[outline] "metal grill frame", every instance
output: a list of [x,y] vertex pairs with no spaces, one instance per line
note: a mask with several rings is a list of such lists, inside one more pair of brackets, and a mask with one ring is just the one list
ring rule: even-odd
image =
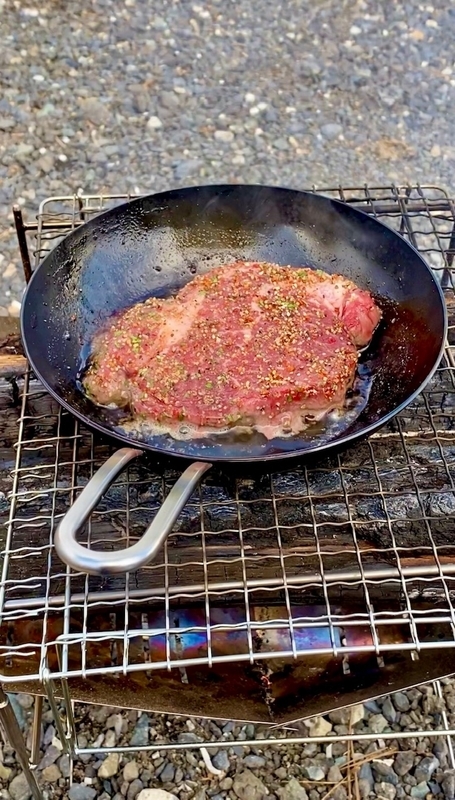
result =
[[[242,506],[256,503],[240,496],[238,485],[233,496],[221,502],[235,506],[238,525],[227,532],[238,537],[238,551],[231,561],[238,566],[236,579],[211,580],[210,546],[216,533],[203,525],[208,507],[220,501],[205,501],[202,494],[188,502],[202,520],[201,530],[182,533],[187,539],[193,537],[200,554],[198,562],[179,566],[189,576],[192,568],[203,580],[172,584],[172,576],[178,574],[173,559],[172,535],[164,548],[161,561],[143,569],[157,578],[154,588],[134,588],[134,580],[126,575],[123,589],[94,588],[89,578],[82,579],[61,565],[53,552],[52,535],[60,514],[55,510],[62,492],[70,503],[80,488],[78,450],[82,441],[90,440],[90,473],[97,462],[97,441],[75,421],[69,434],[62,410],[56,412],[56,435],[27,439],[32,381],[27,373],[22,389],[22,408],[11,499],[11,509],[0,583],[0,615],[2,622],[11,623],[39,617],[43,622],[38,671],[11,676],[6,669],[0,676],[2,684],[33,681],[44,683],[53,680],[159,669],[183,668],[197,664],[210,666],[242,660],[252,664],[265,659],[321,654],[346,655],[372,652],[381,658],[385,653],[403,649],[413,653],[455,647],[455,605],[453,601],[455,573],[455,545],[437,546],[423,496],[430,487],[423,487],[414,470],[410,448],[415,439],[433,442],[440,455],[440,465],[447,478],[446,492],[455,492],[454,469],[445,449],[454,441],[453,433],[440,429],[429,389],[418,412],[427,416],[424,431],[407,430],[405,411],[394,430],[381,430],[365,443],[377,484],[377,494],[385,510],[384,525],[389,533],[392,565],[365,564],[357,532],[370,523],[353,516],[351,499],[354,493],[347,483],[343,457],[339,455],[335,470],[340,477],[339,494],[348,514],[345,524],[352,530],[351,556],[354,566],[344,570],[327,569],[334,553],[320,542],[319,531],[338,524],[318,520],[318,496],[311,493],[311,469],[303,468],[314,543],[313,552],[306,554],[318,568],[301,574],[287,568],[292,560],[281,543],[286,531],[280,520],[280,495],[273,493],[260,499],[271,506],[276,540],[276,577],[263,580],[249,577],[252,560],[261,560],[261,552],[251,555],[250,529],[242,521]],[[341,199],[391,224],[427,257],[449,299],[454,295],[452,265],[455,252],[455,201],[442,189],[432,186],[394,186],[382,187],[317,188],[318,192]],[[376,446],[389,437],[400,449],[411,478],[419,521],[426,530],[428,565],[406,567],[403,549],[396,541],[395,528],[399,521],[389,512],[388,499],[394,494],[385,488],[376,464]],[[40,204],[36,224],[24,226],[34,238],[34,267],[60,237],[108,207],[129,199],[130,195],[51,197]],[[27,478],[31,467],[22,466],[23,458],[36,448],[55,454],[46,468],[51,482],[42,489],[42,497],[50,497],[47,514],[27,519]],[[211,624],[211,611],[217,598],[228,594],[244,604],[244,620],[236,624]],[[199,601],[205,610],[205,624],[184,628],[172,626],[171,611],[175,602]],[[90,612],[101,606],[113,610],[126,607],[125,625],[122,629],[90,630],[87,624]],[[364,607],[359,613],[347,614],[333,610],[332,588],[362,587]],[[118,642],[123,656],[116,664],[91,667],[87,659],[87,646],[109,640]],[[142,600],[156,605],[165,613],[163,626],[128,628],[128,618]],[[252,600],[258,594],[271,597],[279,593],[286,616],[266,621],[252,618]],[[320,592],[326,611],[318,616],[294,616],[294,595],[306,589]],[[217,655],[211,644],[219,632],[244,631],[247,645],[243,654]],[[155,662],[144,658],[134,663],[130,657],[132,640],[147,637],[151,645],[160,635],[165,637],[164,656]],[[38,551],[46,553],[47,573],[27,578],[21,585],[14,576],[18,561],[36,556]],[[399,608],[376,612],[370,590],[393,585],[403,598]],[[257,632],[286,631],[288,647],[259,653],[252,644]],[[205,639],[204,656],[183,658],[175,646],[176,638],[195,633]],[[455,357],[451,324],[443,362],[437,374],[454,383]],[[16,548],[18,529],[35,525],[44,526],[46,537],[29,546]],[[62,448],[71,445],[71,485],[63,491],[58,485]],[[328,631],[328,637],[319,648],[298,644],[299,632]],[[19,226],[21,212],[15,212],[26,279],[32,274],[27,238]],[[444,625],[449,634],[441,642],[421,636],[422,626]],[[415,592],[439,597],[439,606],[422,611],[415,608]],[[58,612],[63,620],[63,632],[54,638],[47,636],[50,611]],[[0,646],[1,662],[28,654],[27,646]],[[340,631],[363,631],[366,627],[369,636],[361,643],[340,641]],[[403,642],[384,641],[384,630],[397,625],[406,631]],[[84,619],[82,631],[72,633],[70,618],[73,608],[78,608]],[[122,545],[132,540],[128,523],[135,511],[127,505]],[[61,653],[58,667],[49,668],[49,652],[52,647]],[[80,655],[80,668],[70,667],[70,653],[76,646]],[[163,495],[167,490],[168,474],[161,474]],[[52,592],[56,581],[65,587],[58,595]],[[287,499],[303,503],[301,494]],[[117,485],[122,487],[129,478],[121,477]],[[40,465],[34,468],[35,474],[44,468]]]

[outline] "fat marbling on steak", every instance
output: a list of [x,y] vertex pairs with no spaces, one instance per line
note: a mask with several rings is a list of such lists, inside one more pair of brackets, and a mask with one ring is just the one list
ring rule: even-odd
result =
[[345,278],[306,268],[294,268],[254,262],[237,262],[217,268],[195,278],[170,299],[151,298],[117,315],[93,342],[91,363],[83,381],[87,392],[97,404],[129,408],[135,418],[156,425],[178,437],[180,428],[194,436],[244,425],[261,432],[268,438],[299,432],[331,411],[343,407],[348,389],[353,385],[358,357],[358,348],[368,345],[382,314],[369,293]]

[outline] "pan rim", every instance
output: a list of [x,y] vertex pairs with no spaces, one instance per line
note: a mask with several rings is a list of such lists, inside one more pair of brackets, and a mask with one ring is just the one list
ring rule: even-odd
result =
[[[44,388],[57,402],[64,409],[90,429],[130,447],[159,456],[187,462],[197,461],[220,464],[255,464],[266,462],[300,460],[329,452],[346,446],[369,436],[397,416],[421,394],[436,372],[444,353],[448,329],[448,313],[443,291],[433,272],[417,248],[403,236],[375,217],[371,216],[361,209],[353,208],[350,204],[317,192],[278,185],[256,184],[225,184],[213,183],[166,190],[162,192],[137,196],[98,214],[76,230],[86,229],[86,225],[91,227],[108,215],[128,207],[133,203],[151,199],[158,200],[164,196],[200,190],[258,189],[275,190],[320,198],[342,208],[350,207],[352,211],[382,227],[388,232],[398,237],[417,257],[427,271],[437,291],[442,310],[443,322],[440,348],[433,364],[427,375],[416,390],[400,404],[376,421],[361,429],[324,443],[302,449],[252,456],[211,455],[198,454],[194,456],[141,441],[120,433],[92,420],[74,407],[53,388],[35,365],[28,346],[24,322],[26,302],[35,277],[46,263],[47,259],[54,251],[50,251],[33,272],[23,297],[20,316],[21,336],[26,356],[31,369]],[[75,230],[68,232],[57,247],[61,245]]]

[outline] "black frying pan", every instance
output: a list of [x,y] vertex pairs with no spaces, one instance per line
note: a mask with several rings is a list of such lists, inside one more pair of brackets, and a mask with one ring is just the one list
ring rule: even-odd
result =
[[[63,520],[56,535],[56,548],[62,560],[79,570],[95,574],[133,570],[152,559],[199,480],[213,462],[266,462],[300,457],[339,447],[373,432],[402,410],[422,389],[435,370],[441,356],[447,325],[445,303],[437,281],[419,253],[396,233],[373,218],[338,201],[310,193],[279,188],[243,185],[184,188],[137,199],[104,213],[69,234],[43,261],[32,277],[22,304],[22,330],[25,348],[34,371],[57,401],[88,425],[123,442],[126,446],[109,459],[80,495]],[[120,431],[116,414],[94,406],[79,389],[80,368],[93,334],[111,314],[151,295],[168,296],[198,273],[237,259],[268,261],[291,266],[307,265],[344,275],[375,295],[383,309],[383,321],[361,363],[364,408],[360,402],[354,413],[332,429],[314,428],[291,439],[266,441],[258,435],[241,442],[222,438],[182,441],[159,435],[145,440],[132,439]],[[75,542],[77,532],[121,468],[145,450],[193,461],[176,484],[141,541],[124,551],[111,553],[90,551]]]

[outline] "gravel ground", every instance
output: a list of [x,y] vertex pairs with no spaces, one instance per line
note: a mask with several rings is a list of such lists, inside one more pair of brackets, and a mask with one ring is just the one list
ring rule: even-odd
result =
[[[295,735],[328,736],[326,742],[283,746],[243,747],[242,740],[278,735],[259,726],[188,719],[121,711],[109,707],[75,705],[79,746],[151,745],[150,752],[139,754],[103,754],[81,756],[73,766],[73,784],[68,791],[69,759],[62,752],[50,712],[45,709],[38,777],[45,799],[67,797],[71,800],[171,800],[174,796],[182,800],[264,800],[347,800],[351,798],[393,800],[404,798],[454,800],[455,776],[446,737],[410,738],[404,741],[380,739],[386,732],[441,729],[443,713],[449,725],[455,725],[455,688],[451,682],[443,681],[441,698],[432,686],[424,686],[313,719],[290,733]],[[5,787],[0,795],[3,800],[28,800],[29,794],[10,747],[4,745],[0,767],[0,782]],[[153,745],[170,741],[194,745],[208,740],[232,743],[227,747],[204,753],[199,749],[163,752],[153,751]],[[33,708],[33,698],[29,695],[13,696],[15,711],[26,736]],[[350,750],[344,742],[329,742],[333,734],[341,736],[350,730],[356,733],[375,733],[378,739],[355,743]]]
[[0,241],[0,314],[18,314],[23,285],[15,238],[10,223],[10,205],[16,200],[32,215],[40,201],[48,195],[74,192],[153,191],[184,184],[221,181],[269,182],[295,186],[377,183],[408,180],[451,185],[454,167],[455,75],[452,71],[455,10],[449,2],[431,5],[415,0],[400,3],[387,0],[285,0],[271,3],[266,0],[212,0],[208,3],[177,0],[136,0],[65,3],[61,0],[0,0],[0,215],[4,226]]
[[[288,0],[270,3],[266,0],[214,0],[196,3],[166,0],[101,0],[71,4],[60,0],[0,1],[0,315],[19,314],[23,281],[9,212],[15,200],[32,216],[45,196],[78,192],[152,192],[178,185],[220,181],[268,182],[298,187],[414,181],[437,183],[453,190],[455,99],[455,68],[453,62],[455,10],[448,2],[434,6],[413,0],[401,3],[384,0]],[[346,779],[347,746],[335,743],[247,749],[237,744],[211,755],[213,767],[223,774],[211,774],[198,751],[159,755],[90,757],[74,764],[74,788],[64,794],[69,767],[46,711],[39,774],[49,798],[153,800],[227,798],[234,800],[319,800],[329,793],[332,800],[346,800],[350,793]],[[356,731],[373,730],[379,741],[354,747],[363,760],[358,771],[361,798],[439,797],[454,800],[455,782],[444,738],[382,743],[383,731],[441,726],[441,709],[446,706],[450,725],[455,726],[455,687],[444,684],[445,706],[430,688],[415,689],[357,709]],[[199,738],[244,739],[262,733],[249,726],[218,725],[103,709],[78,706],[79,744],[96,741],[107,747],[131,737],[136,744],[163,740],[164,736],[195,742]],[[21,774],[10,747],[4,745],[0,773],[3,800],[28,800]],[[346,733],[349,718],[343,711],[311,726],[311,731]],[[26,695],[13,700],[25,733],[28,728],[33,700]]]

